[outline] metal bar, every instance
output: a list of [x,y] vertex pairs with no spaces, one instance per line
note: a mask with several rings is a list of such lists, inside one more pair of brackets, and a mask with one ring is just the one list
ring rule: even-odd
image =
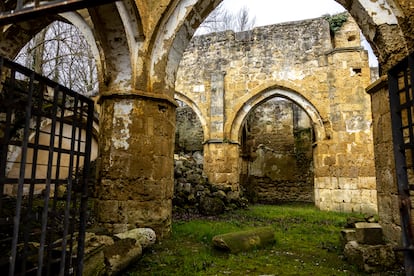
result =
[[[17,9],[4,12],[0,13],[0,25],[10,24],[35,18],[50,14],[55,14],[96,6],[115,2],[118,0],[62,0],[58,1],[50,1],[45,3],[41,3],[37,6],[29,7],[18,6]],[[19,0],[20,2],[23,0]]]
[[56,93],[54,96],[54,102],[52,114],[55,115],[52,121],[51,129],[50,144],[49,154],[48,159],[48,166],[46,180],[46,188],[44,198],[44,208],[42,216],[42,232],[40,242],[37,276],[41,276],[43,267],[44,256],[44,252],[46,239],[46,235],[48,216],[48,208],[50,196],[50,188],[51,184],[50,182],[52,171],[55,135],[54,135],[56,127],[56,116],[57,110],[58,96]]
[[[22,186],[29,185],[28,200],[18,200],[16,211],[20,208],[20,219],[10,222],[8,217],[0,217],[0,224],[13,227],[13,236],[2,238],[2,241],[11,243],[11,252],[14,252],[14,257],[10,256],[10,275],[17,274],[35,273],[43,275],[69,274],[79,270],[82,275],[84,240],[84,232],[86,228],[87,194],[87,172],[89,168],[93,118],[93,101],[38,75],[27,69],[0,57],[0,72],[10,71],[2,86],[6,94],[7,107],[0,109],[2,113],[6,112],[6,129],[5,134],[0,140],[1,154],[0,167],[1,185],[9,184],[22,197]],[[16,127],[16,122],[12,115],[16,110],[20,110],[22,106],[31,111],[23,116],[28,123],[22,124],[27,134],[34,132],[34,141],[28,141],[30,135],[25,135],[23,140],[12,137],[10,128]],[[41,223],[41,231],[34,231],[32,221],[39,214],[33,208],[35,199],[34,194],[36,187],[41,184],[46,187],[43,197],[43,210],[40,215]],[[14,145],[24,149],[27,155],[29,149],[33,152],[33,156],[20,161],[7,161],[8,145]],[[55,92],[52,104],[52,112],[42,113],[43,103],[50,102],[43,98],[43,91],[51,84],[55,84]],[[26,259],[34,254],[28,247],[30,241],[39,241],[38,264],[25,263]],[[63,155],[70,156],[72,161],[69,167],[70,182],[66,176],[61,176],[62,164],[60,160]],[[58,185],[68,185],[66,192],[66,201],[64,206],[58,205],[60,198],[57,194]],[[19,177],[7,177],[5,168],[11,164],[20,169]],[[51,119],[51,131],[40,130],[41,124],[45,118]],[[47,167],[47,175],[42,179],[37,176],[37,171],[42,165]],[[48,164],[40,164],[39,157],[42,151],[48,154]],[[49,145],[40,145],[40,138],[44,135],[49,135]],[[23,233],[23,256],[15,241],[20,238]],[[81,184],[77,179],[77,173],[81,170],[82,160],[84,173]],[[79,233],[78,238],[77,254],[73,251],[75,239],[74,232]],[[72,127],[72,135],[63,135],[67,125]],[[71,145],[69,149],[63,149],[66,139],[70,139]],[[58,258],[50,252],[57,250],[63,250]],[[54,196],[50,198],[52,185],[56,186]],[[66,103],[66,99],[75,98],[70,104]],[[17,72],[24,77],[16,79]],[[60,264],[60,268],[56,271],[54,266]],[[6,204],[1,197],[0,204]],[[17,255],[22,262],[17,263]],[[65,117],[68,113],[72,114]]]
[[[81,99],[85,101],[89,101],[90,99],[83,95],[79,94],[74,91],[73,91],[68,88],[62,86],[58,83],[39,74],[35,73],[35,80],[40,82],[46,85],[46,86],[53,87],[60,86],[60,90],[65,93],[69,96],[74,97],[76,94]],[[24,75],[29,76],[33,73],[33,71],[21,65],[7,59],[3,58],[4,67],[5,66],[6,66],[15,70]]]
[[[67,237],[68,233],[69,215],[70,217],[69,211],[71,199],[72,191],[73,172],[74,158],[75,139],[76,133],[76,122],[75,120],[72,126],[72,130],[71,135],[73,138],[71,141],[70,149],[71,153],[69,161],[69,172],[67,186],[67,193],[65,209],[64,230],[62,242],[61,263],[59,275],[64,275],[65,271],[66,253]],[[78,97],[75,97],[74,107],[78,105]],[[74,114],[76,119],[76,108]]]
[[[73,122],[72,126],[75,130],[73,139],[76,143],[76,147],[77,151],[73,153],[76,157],[76,162],[74,170],[78,174],[80,170],[80,156],[79,152],[81,151],[82,133],[82,110],[83,102],[78,100],[80,99],[76,96],[73,113],[72,119],[73,117]],[[75,223],[75,218],[73,215],[71,218],[71,222],[69,226],[71,235],[70,240],[70,250],[69,254],[72,255],[73,242],[74,238],[73,235],[75,231],[74,227]],[[74,190],[74,201],[73,208],[77,208],[78,203],[78,198],[77,194],[78,191]],[[73,179],[72,181],[75,181],[75,185],[79,185],[79,179]],[[70,264],[65,268],[69,270],[69,266],[73,266],[72,260],[69,260]],[[66,271],[67,274],[70,271]],[[77,138],[75,137],[77,133]],[[80,210],[75,210],[78,212]]]
[[77,271],[76,275],[83,275],[84,255],[85,239],[87,212],[88,188],[90,165],[92,142],[93,119],[94,117],[94,104],[91,100],[87,104],[88,108],[87,115],[87,122],[85,142],[85,149],[86,155],[84,160],[83,179],[83,186],[80,209],[80,219],[78,243],[78,249],[77,253],[78,257]]
[[[38,152],[37,148],[33,149],[31,177],[31,181],[29,189],[29,196],[28,200],[27,213],[25,217],[23,225],[24,227],[24,242],[23,257],[22,272],[26,271],[27,250],[28,250],[29,237],[32,221],[31,222],[33,202],[34,190],[34,185],[33,181],[36,177],[36,168],[35,164],[37,163]],[[36,130],[34,143],[37,144],[39,143],[39,139],[40,135],[38,130],[37,132]],[[29,86],[29,90],[33,90],[33,84],[34,76],[30,80]],[[36,117],[36,124],[40,126],[40,117]],[[43,102],[40,102],[40,106],[41,104]]]
[[[48,151],[49,150],[49,146],[45,145],[37,145],[33,143],[28,143],[28,148],[36,148],[44,151]],[[71,153],[70,150],[62,148],[58,149],[55,149],[55,152],[65,154],[69,154]],[[20,146],[23,144],[21,142],[11,141],[9,144],[11,145]],[[84,152],[80,152],[81,155],[85,155],[85,153]]]
[[[61,111],[60,114],[60,118],[57,118],[59,122],[59,134],[58,149],[62,148],[62,146],[64,135],[63,136],[64,128],[64,124],[61,119],[64,117],[64,111]],[[57,157],[56,172],[55,179],[58,179],[60,175],[60,173],[61,163],[60,165],[62,153],[61,151],[57,151],[58,156]],[[62,103],[65,103],[66,99],[66,94],[63,93],[62,99]],[[55,184],[55,189],[58,189],[59,185],[57,184]]]
[[[11,260],[9,274],[10,276],[14,274],[17,255],[17,249],[18,237],[20,226],[21,207],[23,194],[23,188],[24,184],[22,180],[25,175],[25,166],[27,155],[27,145],[29,138],[29,128],[31,116],[31,109],[32,103],[33,89],[29,89],[28,94],[27,102],[25,112],[25,122],[23,139],[23,145],[20,170],[19,175],[18,189],[17,193],[16,204],[16,211],[14,221]],[[12,71],[12,82],[15,78],[15,71]]]
[[[0,210],[3,210],[3,205],[4,187],[6,175],[7,154],[8,152],[8,145],[7,141],[9,141],[10,129],[8,126],[8,123],[11,119],[11,112],[9,112],[10,106],[6,104],[6,127],[4,130],[3,136],[0,140],[0,145],[1,149],[0,156]],[[4,72],[3,67],[4,61],[3,57],[0,57],[0,78],[2,77]]]
[[[406,160],[404,143],[402,119],[401,109],[399,84],[400,72],[405,72],[409,66],[408,59],[402,62],[388,73],[389,85],[390,104],[394,153],[398,190],[400,201],[400,211],[402,230],[402,247],[408,249],[413,247],[410,213],[411,213],[411,203],[410,199]],[[404,264],[407,275],[413,275],[414,271],[414,257],[413,252],[409,250],[404,250]],[[408,123],[412,125],[412,118]],[[404,78],[407,78],[406,72]],[[409,64],[413,64],[411,60]],[[403,81],[406,85],[406,80]]]

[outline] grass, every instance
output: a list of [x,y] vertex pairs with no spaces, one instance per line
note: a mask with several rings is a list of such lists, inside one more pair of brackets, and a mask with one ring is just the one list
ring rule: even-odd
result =
[[[128,271],[128,275],[273,275],[364,275],[353,266],[347,263],[341,255],[340,231],[345,225],[348,214],[318,211],[314,206],[306,204],[291,204],[278,206],[262,205],[251,206],[246,210],[239,210],[216,217],[202,218],[197,218],[190,221],[174,221],[170,238],[161,241],[145,252],[142,258],[132,267]],[[275,243],[266,247],[236,254],[219,251],[212,247],[211,242],[213,236],[234,231],[246,230],[261,226],[272,226],[275,232]]]

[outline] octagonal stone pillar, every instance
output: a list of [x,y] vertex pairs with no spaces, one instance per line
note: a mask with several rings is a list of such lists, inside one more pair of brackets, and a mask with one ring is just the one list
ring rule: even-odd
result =
[[98,184],[96,191],[96,200],[95,205],[98,223],[115,234],[135,227],[149,227],[155,230],[158,237],[168,236],[171,229],[172,200],[174,183],[173,178],[173,149],[175,134],[175,102],[167,99],[138,95],[116,95],[101,96],[102,109],[100,123],[100,150]]

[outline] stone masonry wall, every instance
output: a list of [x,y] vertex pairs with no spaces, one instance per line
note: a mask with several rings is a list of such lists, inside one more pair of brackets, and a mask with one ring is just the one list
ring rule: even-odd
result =
[[188,153],[186,152],[203,151],[203,133],[201,123],[197,116],[189,106],[185,105],[177,108],[176,113],[176,122],[175,151],[176,153],[183,152]]
[[367,88],[367,92],[371,95],[373,115],[373,128],[375,140],[374,142],[375,150],[375,155],[377,182],[378,204],[379,221],[388,240],[397,243],[401,242],[400,202],[398,192],[398,187],[396,177],[396,172],[393,149],[393,145],[391,121],[391,116],[389,102],[388,82],[385,76]]
[[312,130],[309,118],[306,113],[290,101],[279,98],[274,98],[256,107],[250,114],[246,121],[247,128],[246,153],[244,157],[249,163],[247,180],[242,182],[246,190],[246,195],[252,201],[265,202],[269,203],[290,201],[313,202],[313,170],[312,161],[313,157],[312,150]]
[[181,61],[176,80],[176,90],[193,102],[205,121],[204,146],[205,163],[204,170],[212,184],[239,187],[242,165],[240,161],[241,128],[248,114],[255,106],[276,95],[282,95],[294,101],[306,111],[312,120],[315,132],[315,142],[313,151],[315,196],[315,205],[324,210],[373,213],[377,213],[377,200],[371,122],[370,97],[365,93],[365,89],[370,83],[370,71],[367,52],[360,46],[360,30],[350,16],[347,21],[336,34],[331,34],[328,22],[323,18],[266,26],[242,33],[224,32],[194,38],[185,52]]

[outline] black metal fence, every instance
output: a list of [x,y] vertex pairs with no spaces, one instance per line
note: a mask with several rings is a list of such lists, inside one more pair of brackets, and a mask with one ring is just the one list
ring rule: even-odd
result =
[[402,241],[405,267],[407,275],[414,275],[414,226],[412,212],[412,203],[414,188],[414,53],[401,62],[388,72],[390,104],[391,112],[394,151],[400,208],[402,231]]
[[6,59],[0,58],[0,212],[0,270],[2,274],[15,275],[67,275],[71,274],[82,275],[87,206],[87,177],[80,177],[89,171],[92,133],[93,101]]
[[95,6],[117,1],[118,0],[42,0],[5,0],[7,1],[2,0],[0,3],[0,25],[8,24],[31,19],[45,15],[55,14]]

